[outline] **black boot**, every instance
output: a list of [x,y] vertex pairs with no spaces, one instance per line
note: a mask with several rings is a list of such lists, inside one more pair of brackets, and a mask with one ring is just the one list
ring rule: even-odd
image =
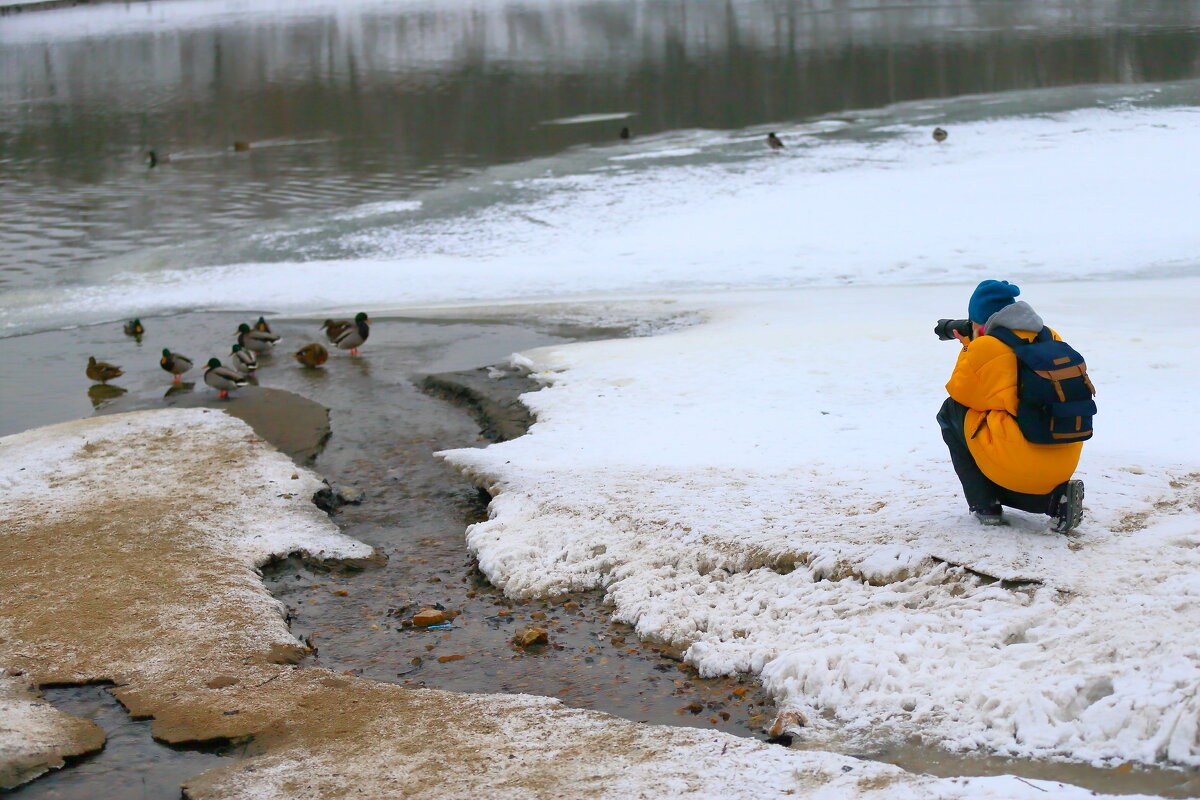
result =
[[1049,513],[1054,519],[1053,530],[1064,534],[1069,533],[1077,527],[1082,519],[1084,492],[1084,483],[1080,480],[1069,480],[1060,485],[1055,492],[1053,501]]
[[974,507],[971,508],[972,513],[981,524],[987,526],[994,526],[1006,524],[1002,512],[1002,507],[999,503],[994,505]]

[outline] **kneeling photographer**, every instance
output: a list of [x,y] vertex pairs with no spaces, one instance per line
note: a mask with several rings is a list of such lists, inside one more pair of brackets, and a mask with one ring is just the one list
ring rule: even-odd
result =
[[971,512],[984,525],[1004,524],[1002,506],[1052,516],[1054,530],[1067,534],[1082,520],[1083,482],[1071,478],[1079,461],[1083,441],[1091,436],[1091,419],[1096,410],[1084,360],[1047,326],[1028,303],[1015,300],[1020,288],[1005,281],[985,280],[978,285],[969,300],[969,320],[939,320],[934,332],[944,340],[956,339],[963,345],[946,388],[949,396],[936,416]]

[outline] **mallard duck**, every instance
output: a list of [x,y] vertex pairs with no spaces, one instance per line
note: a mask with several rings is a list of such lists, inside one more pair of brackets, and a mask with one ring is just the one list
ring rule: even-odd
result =
[[180,383],[182,375],[193,368],[193,362],[187,357],[177,353],[173,353],[165,347],[162,351],[162,357],[160,360],[160,366],[166,371],[173,374],[175,383]]
[[932,138],[938,143],[944,142],[948,137],[948,133],[940,127],[935,127],[932,133]]
[[785,145],[774,132],[768,134],[766,141],[767,145],[773,150],[779,150],[784,149]]
[[239,152],[247,151],[251,148],[251,143],[247,141],[235,141],[232,145],[232,150]]
[[110,380],[122,376],[123,372],[121,368],[105,362],[98,362],[94,356],[90,356],[86,369],[86,374],[88,378],[103,384]]
[[237,342],[243,349],[258,353],[268,352],[279,339],[278,335],[264,331],[252,330],[248,324],[243,323],[238,326],[237,337]]
[[631,137],[631,132],[629,127],[622,127],[619,133],[619,138],[623,140],[629,140]]
[[328,352],[326,348],[318,343],[311,343],[306,345],[296,352],[293,357],[302,365],[309,368],[314,368],[319,366],[328,360]]
[[272,333],[271,328],[263,316],[260,316],[254,325],[254,330],[268,333]]
[[144,328],[139,319],[136,318],[124,323],[123,330],[126,335],[136,337],[141,337],[144,333]]
[[167,155],[160,156],[154,151],[152,150],[147,152],[146,157],[146,164],[148,168],[154,168],[161,162],[165,162],[169,160]]
[[338,336],[354,324],[348,320],[342,320],[326,319],[322,325],[328,340],[332,343],[336,343]]
[[248,382],[245,376],[238,372],[222,365],[219,359],[214,357],[209,360],[204,376],[204,380],[206,384],[218,390],[218,398],[228,397],[229,391],[238,388],[245,386]]
[[351,356],[358,356],[357,349],[368,339],[370,319],[365,312],[359,312],[355,317],[353,325],[339,333],[334,344],[340,349],[349,350]]
[[257,369],[257,357],[253,352],[244,348],[238,344],[234,344],[231,349],[230,358],[231,364],[235,370],[245,374],[252,372]]

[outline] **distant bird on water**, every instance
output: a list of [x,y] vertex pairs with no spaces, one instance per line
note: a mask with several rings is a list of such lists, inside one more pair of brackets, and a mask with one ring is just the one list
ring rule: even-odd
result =
[[768,134],[766,141],[768,146],[773,150],[779,150],[784,149],[785,146],[781,140],[777,137],[776,133],[772,132]]
[[173,383],[180,383],[182,375],[193,368],[193,362],[187,357],[177,353],[173,353],[165,347],[162,351],[162,357],[160,360],[160,366],[166,371],[174,375]]
[[252,330],[248,324],[242,322],[237,329],[237,342],[243,349],[252,351],[257,354],[269,351],[279,339],[278,335],[264,331]]
[[631,132],[629,127],[622,127],[619,134],[619,138],[623,140],[627,140],[631,138]]
[[126,335],[139,338],[144,334],[144,327],[140,321],[141,320],[136,318],[124,323],[123,330]]
[[124,374],[121,368],[105,362],[98,362],[94,356],[90,356],[85,372],[88,378],[106,385],[108,380],[114,379]]
[[251,146],[250,142],[246,141],[235,141],[232,145],[232,150],[239,152],[248,151]]
[[351,356],[358,356],[357,349],[368,339],[370,319],[365,312],[359,312],[355,317],[353,325],[339,333],[334,343],[339,349],[349,350]]
[[155,168],[160,162],[164,162],[169,159],[165,156],[158,156],[156,152],[152,150],[147,152],[146,157],[146,164],[148,168]]
[[309,368],[315,368],[325,363],[328,359],[328,350],[317,342],[306,345],[296,352],[293,356],[302,366]]
[[939,144],[945,141],[948,137],[948,133],[940,127],[935,127],[932,133],[932,138]]
[[239,372],[247,374],[257,369],[257,358],[254,352],[246,349],[238,344],[233,344],[230,356],[231,365]]
[[260,316],[254,325],[254,330],[261,331],[268,333],[272,333],[271,328],[263,316]]
[[354,324],[348,320],[342,320],[326,319],[322,325],[328,340],[332,343],[336,343],[338,336]]
[[248,382],[245,376],[238,372],[222,365],[219,359],[214,357],[209,360],[204,376],[204,380],[206,384],[218,390],[218,397],[223,398],[229,396],[229,391],[245,386]]

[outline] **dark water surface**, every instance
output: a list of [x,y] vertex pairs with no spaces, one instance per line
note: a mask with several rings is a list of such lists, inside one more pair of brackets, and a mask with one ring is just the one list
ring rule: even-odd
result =
[[[273,221],[373,202],[397,201],[496,164],[527,161],[578,145],[614,142],[622,125],[639,137],[682,128],[738,129],[917,99],[1037,88],[1172,81],[1200,76],[1200,0],[946,0],[882,3],[853,0],[692,0],[525,2],[257,2],[151,1],[17,15],[0,24],[0,290],[95,279],[87,265],[161,245],[198,244],[267,227]],[[148,170],[143,159],[151,148],[170,161]],[[298,255],[264,252],[264,260]],[[163,266],[154,260],[121,268]]]

